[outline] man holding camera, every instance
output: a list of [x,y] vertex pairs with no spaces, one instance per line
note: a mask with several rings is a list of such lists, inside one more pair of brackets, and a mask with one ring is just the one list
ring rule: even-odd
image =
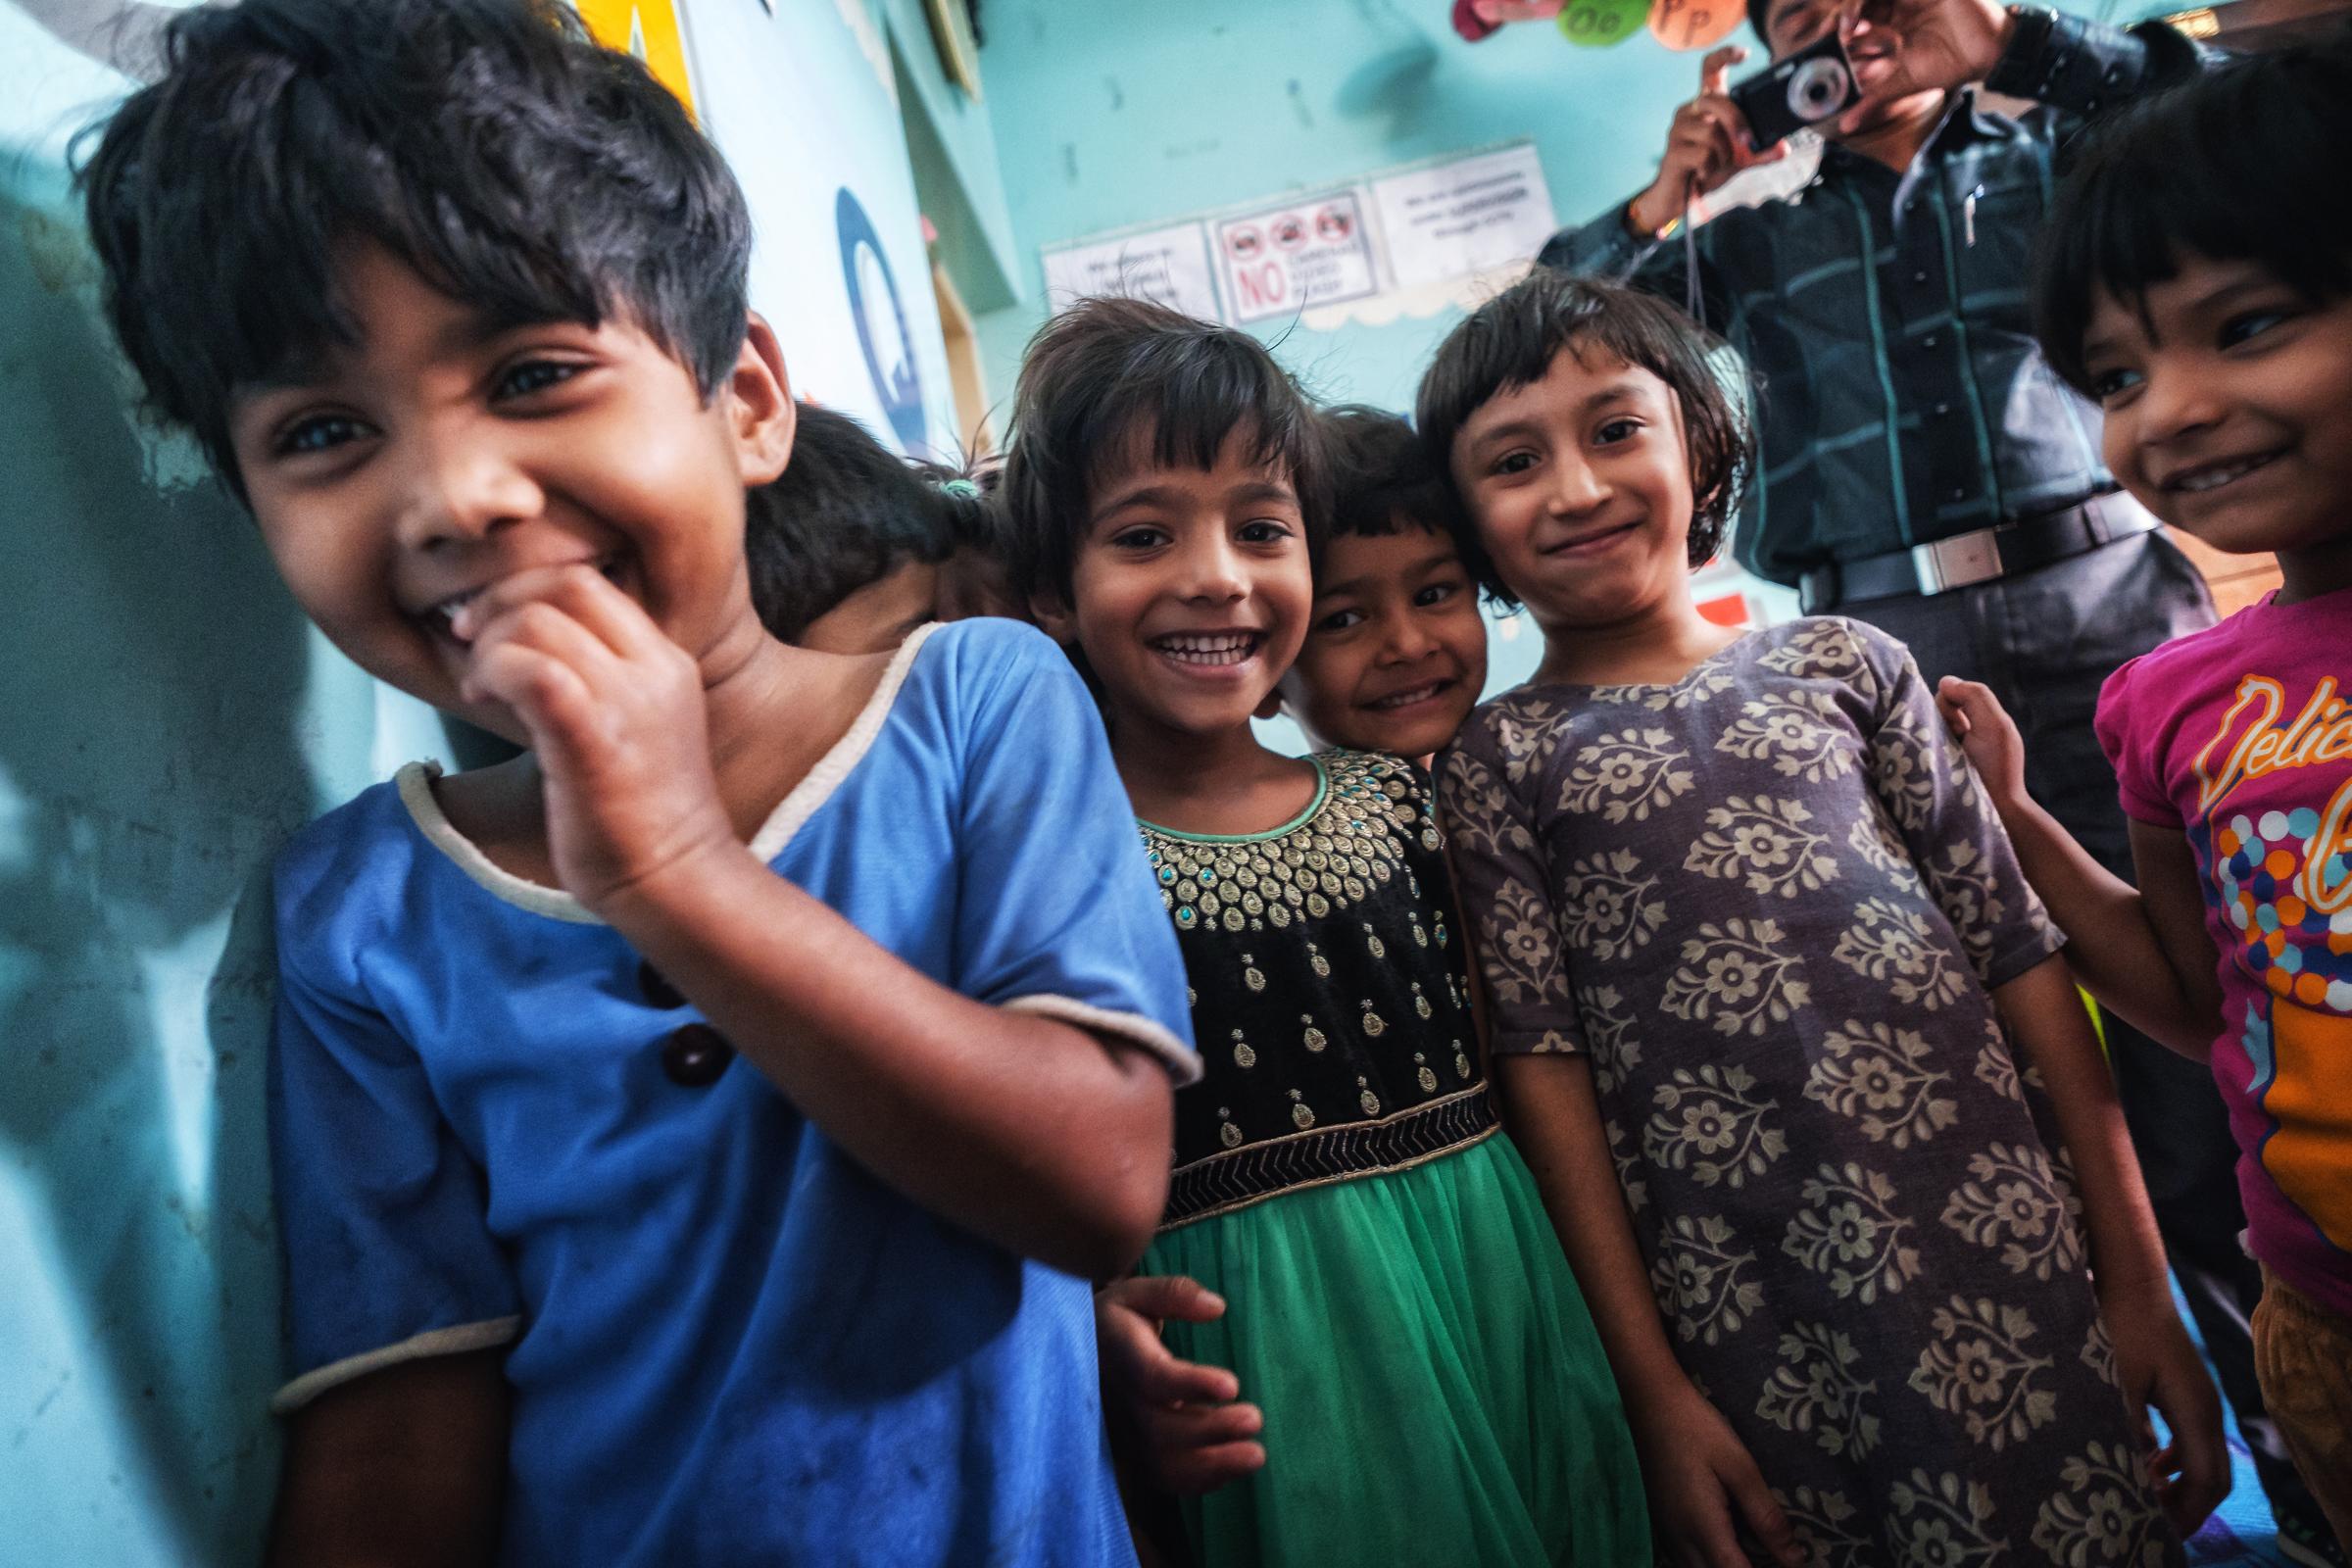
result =
[[[2024,731],[2033,794],[2115,871],[2131,874],[2126,824],[2091,722],[2100,683],[2126,661],[2215,618],[2201,577],[2101,464],[2099,411],[2057,380],[2033,342],[2026,296],[2031,253],[2067,137],[2090,116],[2202,66],[2197,47],[2161,22],[2123,31],[2043,10],[1964,0],[1748,0],[1750,22],[1779,65],[1809,57],[1753,105],[1767,124],[1808,120],[1825,140],[1818,174],[1793,196],[1721,214],[1682,233],[1705,197],[1745,168],[1786,156],[1786,142],[1758,148],[1727,73],[1747,51],[1721,48],[1704,59],[1701,92],[1675,115],[1656,180],[1627,203],[1546,244],[1544,265],[1627,279],[1697,308],[1754,372],[1762,453],[1733,543],[1743,566],[1799,591],[1805,612],[1868,619],[1908,643],[1930,681],[1948,673],[1989,683]],[[2240,1249],[2234,1146],[2210,1075],[2108,1017],[2106,1034],[2161,1229],[2281,1522],[2281,1542],[2330,1539],[2263,1417],[2243,1320],[2260,1295],[2259,1273]],[[1977,85],[2033,105],[2017,120],[1989,113],[1977,102]],[[2309,1562],[2340,1561],[2313,1546],[2292,1553]]]

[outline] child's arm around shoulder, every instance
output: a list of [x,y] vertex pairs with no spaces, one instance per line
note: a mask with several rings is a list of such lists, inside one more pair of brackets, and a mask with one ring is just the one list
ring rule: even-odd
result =
[[[1994,694],[1983,684],[1947,677],[1937,686],[1937,705],[1973,761],[2029,881],[2068,939],[2068,963],[2092,995],[2122,1017],[2182,1055],[2203,1062],[2219,1028],[2221,999],[2193,853],[2182,831],[2128,817],[2137,888],[2110,872],[2027,793],[2022,736]],[[2127,665],[2107,686],[2113,694],[2131,679],[2135,665]],[[2122,739],[2103,721],[2102,740],[2118,747]]]
[[[1157,1006],[1110,1007],[1019,995],[1016,962],[1001,1006],[929,979],[744,851],[712,776],[701,668],[635,605],[595,571],[570,569],[557,586],[518,573],[466,605],[459,634],[474,638],[467,695],[504,703],[528,729],[543,776],[551,855],[564,887],[629,939],[808,1117],[866,1169],[924,1208],[1010,1251],[1086,1278],[1109,1278],[1139,1257],[1162,1211],[1172,1148],[1172,1069],[1186,1071],[1180,959],[1147,876],[1101,724],[1073,669],[1036,654],[1015,660],[968,724],[958,922],[988,900],[1029,906],[1025,968],[1052,973],[1058,949],[1127,947]],[[1014,640],[1010,627],[962,639],[968,648]],[[973,885],[975,865],[1001,885]],[[1051,652],[1040,633],[1017,635]]]

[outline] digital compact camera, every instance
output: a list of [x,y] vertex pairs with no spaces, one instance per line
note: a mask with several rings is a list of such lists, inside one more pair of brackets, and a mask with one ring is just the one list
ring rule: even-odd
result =
[[1731,96],[1746,120],[1756,151],[1768,149],[1801,128],[1834,119],[1858,102],[1862,96],[1849,60],[1835,31],[1733,87]]

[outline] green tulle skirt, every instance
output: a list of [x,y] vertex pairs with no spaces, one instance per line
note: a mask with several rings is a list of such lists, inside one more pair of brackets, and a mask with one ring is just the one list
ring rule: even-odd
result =
[[1521,1157],[1500,1134],[1403,1171],[1298,1191],[1160,1236],[1143,1261],[1142,1273],[1191,1275],[1226,1298],[1229,1310],[1217,1322],[1166,1326],[1175,1354],[1235,1370],[1245,1397],[1264,1409],[1267,1465],[1255,1476],[1185,1504],[1186,1525],[1200,1568],[1265,1564],[1278,1568],[1526,1568],[1566,1563],[1613,1568],[1651,1561],[1644,1498],[1619,1397],[1586,1307]]

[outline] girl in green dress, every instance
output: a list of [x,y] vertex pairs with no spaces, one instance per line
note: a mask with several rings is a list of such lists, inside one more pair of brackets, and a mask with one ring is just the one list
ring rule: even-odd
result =
[[1093,681],[1145,840],[1137,873],[1156,878],[1185,952],[1205,1079],[1179,1096],[1176,1165],[1163,1231],[1143,1271],[1197,1279],[1233,1304],[1208,1322],[1169,1325],[1175,1355],[1230,1371],[1263,1413],[1264,1469],[1185,1505],[1187,1536],[1200,1564],[1616,1565],[1648,1561],[1645,1510],[1623,1412],[1590,1320],[1522,1161],[1496,1128],[1477,1059],[1458,930],[1424,777],[1399,760],[1341,750],[1299,760],[1267,751],[1250,729],[1304,638],[1314,595],[1312,549],[1322,522],[1323,445],[1303,398],[1255,339],[1137,301],[1100,300],[1058,317],[1032,346],[1020,379],[1004,489],[1040,616]]

